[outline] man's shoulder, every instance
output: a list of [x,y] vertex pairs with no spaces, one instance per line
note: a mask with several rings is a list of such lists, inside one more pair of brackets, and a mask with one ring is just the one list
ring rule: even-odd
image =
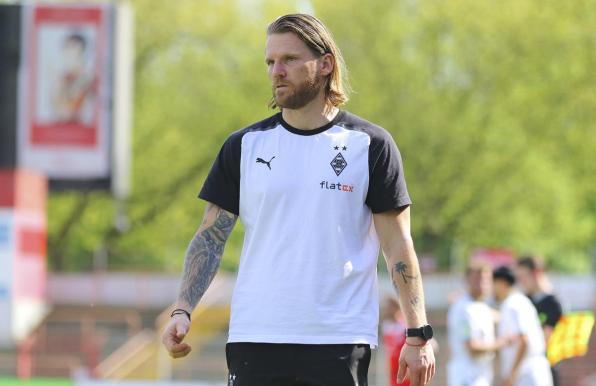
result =
[[556,295],[552,293],[546,293],[542,298],[537,301],[537,303],[559,303],[559,301]]
[[467,293],[464,293],[460,295],[453,301],[451,308],[454,308],[463,307],[471,303],[472,299],[470,297]]
[[512,293],[503,300],[500,305],[499,309],[502,311],[514,309],[519,305],[520,298],[517,293]]
[[391,134],[384,128],[361,117],[346,110],[342,110],[342,115],[338,121],[337,125],[346,129],[360,131],[366,133],[371,137],[371,141],[385,141],[392,138]]
[[265,131],[273,129],[278,126],[279,122],[279,113],[277,113],[260,121],[251,124],[245,127],[235,131],[231,133],[228,137],[228,141],[234,142],[241,141],[243,136],[248,133],[254,132]]
[[467,311],[472,303],[472,302],[468,295],[464,294],[465,295],[462,295],[456,300],[453,303],[449,308],[449,314],[459,317],[466,314]]
[[520,293],[513,293],[509,298],[507,303],[506,301],[508,307],[511,308],[517,312],[522,313],[526,313],[528,312],[532,313],[536,313],[536,309],[534,305],[528,297]]
[[476,300],[469,298],[466,302],[461,305],[462,311],[467,317],[472,318],[484,316],[487,314],[493,315],[490,306],[484,302],[480,300]]
[[561,307],[561,304],[557,297],[553,294],[545,294],[544,296],[535,303],[537,308],[550,308]]

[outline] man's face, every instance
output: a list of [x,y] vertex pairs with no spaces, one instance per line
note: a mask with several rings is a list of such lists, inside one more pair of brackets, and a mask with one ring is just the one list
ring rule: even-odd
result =
[[533,271],[526,267],[522,266],[518,266],[516,270],[516,274],[517,280],[523,291],[527,294],[532,294],[535,290],[537,283],[535,275]]
[[303,107],[313,100],[321,90],[325,83],[324,78],[326,74],[322,73],[319,57],[315,56],[305,43],[292,33],[275,33],[267,36],[266,49],[266,63],[268,67],[268,74],[272,84],[273,97],[277,106],[289,109],[298,109]]
[[487,269],[482,268],[471,270],[467,275],[466,279],[467,279],[469,293],[476,298],[483,298],[489,294],[491,288],[492,280],[492,273],[490,269],[486,268]]
[[62,53],[62,61],[63,59],[65,69],[72,69],[81,66],[84,62],[84,48],[83,44],[79,41],[74,39],[69,39],[64,42]]
[[504,280],[500,279],[495,279],[497,280],[493,280],[493,286],[494,296],[496,300],[500,302],[500,301],[504,300],[507,295],[510,288],[509,284]]

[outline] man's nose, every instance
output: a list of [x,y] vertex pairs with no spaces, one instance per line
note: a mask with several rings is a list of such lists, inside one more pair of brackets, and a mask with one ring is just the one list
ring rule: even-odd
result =
[[286,71],[285,67],[283,63],[279,61],[277,61],[273,63],[271,73],[272,77],[283,77],[286,75]]

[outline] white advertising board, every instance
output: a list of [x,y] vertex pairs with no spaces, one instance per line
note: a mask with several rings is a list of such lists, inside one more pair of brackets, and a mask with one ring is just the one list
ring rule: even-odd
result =
[[20,166],[42,172],[52,179],[83,179],[106,178],[110,176],[111,161],[112,93],[112,54],[113,14],[111,5],[93,4],[83,5],[61,4],[23,5],[22,36],[22,54],[19,87],[18,162]]
[[13,295],[13,268],[14,244],[14,231],[12,210],[0,208],[0,347],[10,347],[13,343],[12,331],[13,327],[12,301]]

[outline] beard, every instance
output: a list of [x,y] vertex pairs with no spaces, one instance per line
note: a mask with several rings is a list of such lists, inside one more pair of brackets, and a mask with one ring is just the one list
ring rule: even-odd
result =
[[292,110],[299,109],[305,106],[317,96],[324,84],[322,76],[318,72],[313,78],[307,79],[296,86],[289,84],[286,86],[282,96],[278,96],[274,85],[273,89],[273,99],[276,105],[281,108],[294,109]]

